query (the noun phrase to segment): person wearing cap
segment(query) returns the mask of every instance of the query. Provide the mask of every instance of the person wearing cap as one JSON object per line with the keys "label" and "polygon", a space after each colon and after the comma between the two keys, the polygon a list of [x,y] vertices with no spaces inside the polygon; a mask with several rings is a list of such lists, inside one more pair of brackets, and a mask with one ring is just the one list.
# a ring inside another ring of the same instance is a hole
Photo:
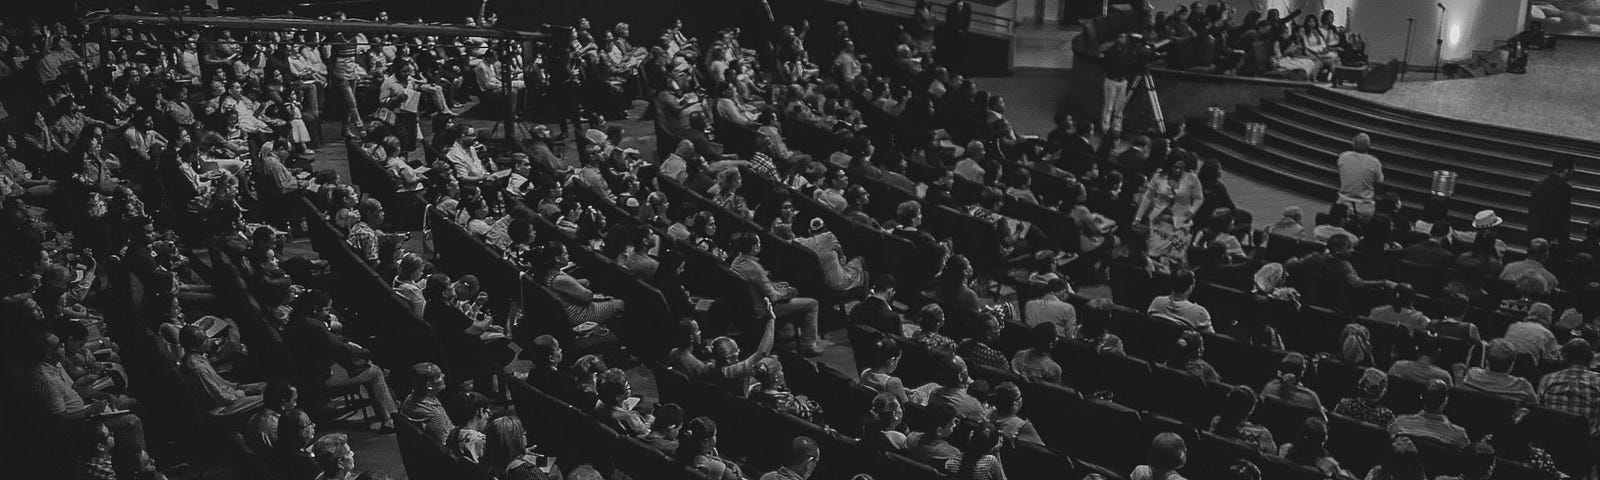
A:
{"label": "person wearing cap", "polygon": [[1451,422],[1444,413],[1450,394],[1450,387],[1448,383],[1437,379],[1427,382],[1420,396],[1423,410],[1415,414],[1403,415],[1396,418],[1389,428],[1390,436],[1421,438],[1435,441],[1455,449],[1465,448],[1471,441],[1465,429]]}
{"label": "person wearing cap", "polygon": [[1515,365],[1517,353],[1508,339],[1501,338],[1490,341],[1486,350],[1486,358],[1487,368],[1472,367],[1465,370],[1457,383],[1462,387],[1515,401],[1524,405],[1536,404],[1538,400],[1537,394],[1531,382],[1523,378],[1511,374]]}
{"label": "person wearing cap", "polygon": [[815,441],[805,436],[798,436],[792,440],[787,462],[776,470],[763,475],[759,480],[805,480],[809,478],[815,469],[820,459],[821,452]]}
{"label": "person wearing cap", "polygon": [[1382,163],[1377,158],[1369,153],[1371,146],[1371,138],[1365,133],[1358,133],[1352,139],[1352,149],[1341,153],[1337,160],[1340,182],[1337,203],[1349,205],[1358,218],[1364,221],[1372,216],[1375,210],[1375,189],[1385,181]]}
{"label": "person wearing cap", "polygon": [[1155,436],[1152,441],[1149,453],[1149,459],[1147,465],[1138,465],[1128,476],[1129,480],[1186,480],[1178,471],[1187,464],[1187,448],[1183,437],[1175,433],[1169,432],[1164,432]]}
{"label": "person wearing cap", "polygon": [[1552,247],[1551,242],[1543,238],[1534,238],[1529,243],[1527,255],[1524,259],[1506,264],[1499,275],[1499,279],[1504,282],[1514,282],[1526,273],[1531,272],[1543,278],[1552,290],[1559,287],[1559,278],[1543,264],[1549,260]]}
{"label": "person wearing cap", "polygon": [[1388,375],[1381,370],[1369,367],[1365,369],[1357,382],[1356,390],[1360,396],[1341,399],[1332,410],[1333,413],[1376,425],[1386,427],[1392,423],[1396,416],[1382,401],[1387,391],[1388,381]]}
{"label": "person wearing cap", "polygon": [[1588,420],[1591,436],[1600,436],[1600,374],[1590,369],[1594,361],[1594,351],[1589,342],[1583,339],[1571,339],[1563,346],[1561,353],[1566,363],[1565,369],[1545,375],[1539,383],[1540,404],[1550,408],[1584,417]]}
{"label": "person wearing cap", "polygon": [[1570,241],[1573,198],[1573,188],[1569,181],[1575,170],[1575,163],[1571,157],[1563,157],[1552,162],[1551,173],[1534,188],[1530,195],[1528,233],[1533,236],[1547,239],[1556,244],[1565,244]]}
{"label": "person wearing cap", "polygon": [[1051,272],[1041,275],[1035,275],[1029,282],[1042,287],[1045,293],[1038,298],[1026,302],[1022,307],[1023,322],[1030,327],[1047,323],[1054,325],[1060,338],[1075,338],[1077,327],[1077,313],[1074,306],[1062,299],[1071,295],[1072,291],[1070,283],[1058,273]]}

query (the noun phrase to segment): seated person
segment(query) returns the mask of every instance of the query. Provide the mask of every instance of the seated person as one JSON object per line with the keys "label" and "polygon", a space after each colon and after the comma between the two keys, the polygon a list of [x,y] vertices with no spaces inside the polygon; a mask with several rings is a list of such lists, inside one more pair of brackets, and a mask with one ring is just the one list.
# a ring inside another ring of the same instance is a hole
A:
{"label": "seated person", "polygon": [[32,340],[36,342],[37,356],[27,371],[31,393],[47,415],[48,423],[59,428],[72,428],[97,417],[117,438],[120,444],[141,450],[145,448],[143,426],[141,418],[131,413],[123,413],[106,415],[105,412],[123,410],[129,405],[112,403],[109,398],[97,398],[87,404],[67,375],[61,363],[66,355],[63,344],[54,333],[46,333]]}
{"label": "seated person", "polygon": [[996,388],[994,393],[991,397],[991,403],[996,407],[990,418],[1000,433],[1017,441],[1045,445],[1032,422],[1017,415],[1023,403],[1021,389],[1011,382],[1003,382]]}
{"label": "seated person", "polygon": [[930,464],[941,465],[946,461],[960,456],[960,450],[947,440],[955,430],[960,418],[953,405],[947,404],[930,404],[922,416],[920,424],[913,426],[914,431],[906,436],[906,453],[911,459]]}
{"label": "seated person", "polygon": [[911,391],[906,389],[901,380],[893,375],[894,371],[898,368],[902,353],[898,342],[892,338],[885,337],[877,339],[871,347],[872,357],[858,360],[868,365],[860,374],[858,378],[859,384],[880,393],[889,395],[902,403],[908,400]]}
{"label": "seated person", "polygon": [[359,345],[348,342],[330,329],[330,324],[337,320],[332,314],[331,299],[322,291],[312,290],[301,294],[295,301],[288,326],[284,329],[284,344],[293,346],[289,357],[289,372],[303,393],[308,389],[322,390],[360,385],[368,391],[375,404],[376,422],[369,426],[374,430],[393,429],[392,416],[398,413],[398,407],[387,384],[385,371],[370,361],[370,352]]}
{"label": "seated person", "polygon": [[904,332],[902,328],[903,318],[894,310],[893,301],[898,280],[891,274],[880,274],[875,276],[865,298],[852,307],[849,313],[850,320],[855,323],[869,326],[890,335],[903,336]]}
{"label": "seated person", "polygon": [[445,375],[438,365],[428,362],[424,362],[413,365],[412,370],[417,383],[402,404],[400,413],[419,428],[436,444],[443,445],[454,426],[439,397],[446,385]]}
{"label": "seated person", "polygon": [[1245,386],[1239,386],[1229,390],[1228,394],[1224,397],[1221,410],[1218,415],[1212,419],[1208,431],[1214,434],[1250,445],[1263,454],[1276,454],[1279,448],[1270,430],[1251,421],[1258,404],[1258,398],[1253,390]]}
{"label": "seated person", "polygon": [[1059,338],[1056,326],[1050,323],[1038,323],[1030,331],[1033,342],[1029,348],[1017,352],[1010,361],[1010,370],[1026,379],[1045,382],[1058,383],[1062,381],[1063,369],[1052,357],[1052,352]]}
{"label": "seated person", "polygon": [[717,423],[708,417],[697,417],[686,424],[680,437],[680,442],[675,458],[681,463],[711,480],[744,480],[739,464],[723,458],[717,448]]}
{"label": "seated person", "polygon": [[943,308],[937,303],[929,303],[921,308],[918,313],[919,327],[912,337],[912,341],[920,344],[932,351],[937,353],[954,354],[957,347],[956,342],[939,332],[945,323],[945,316]]}
{"label": "seated person", "polygon": [[463,391],[451,393],[450,401],[444,402],[451,423],[456,425],[446,438],[444,445],[457,459],[470,463],[479,463],[483,458],[486,446],[486,437],[484,433],[491,418],[493,404],[487,397],[476,392]]}
{"label": "seated person", "polygon": [[861,445],[881,450],[902,453],[906,451],[906,434],[902,431],[903,409],[902,403],[889,393],[881,393],[873,398],[871,405],[863,421]]}
{"label": "seated person", "polygon": [[214,369],[208,356],[213,344],[198,326],[189,325],[182,328],[180,335],[181,345],[185,352],[179,365],[189,383],[199,387],[204,396],[202,406],[216,415],[224,415],[247,410],[261,404],[263,400],[261,393],[266,383],[239,384],[226,380]]}
{"label": "seated person", "polygon": [[1450,388],[1447,383],[1437,380],[1427,382],[1421,395],[1422,410],[1415,414],[1398,416],[1389,427],[1390,436],[1424,438],[1438,442],[1455,449],[1465,448],[1471,441],[1465,429],[1452,423],[1443,413],[1450,394]]}
{"label": "seated person", "polygon": [[625,372],[620,369],[612,368],[601,374],[598,379],[597,392],[600,399],[599,404],[595,406],[594,414],[603,420],[620,434],[637,438],[642,438],[650,433],[654,418],[637,410],[637,403],[630,405],[630,400],[637,402],[637,398],[633,396],[630,383]]}
{"label": "seated person", "polygon": [[781,364],[776,357],[766,357],[757,362],[753,370],[756,383],[750,390],[749,398],[762,405],[775,410],[792,415],[818,425],[826,424],[820,404],[803,395],[793,393],[788,388]]}
{"label": "seated person", "polygon": [[298,392],[292,384],[281,381],[274,381],[267,384],[264,390],[263,409],[254,414],[246,423],[244,434],[246,444],[257,456],[265,456],[277,448],[279,423],[282,417],[289,412],[296,409],[298,398]]}
{"label": "seated person", "polygon": [[1365,369],[1357,384],[1358,396],[1341,399],[1332,412],[1375,425],[1386,427],[1394,421],[1395,415],[1382,401],[1387,389],[1389,379],[1387,374],[1381,370],[1369,367]]}
{"label": "seated person", "polygon": [[968,393],[968,389],[973,383],[965,360],[961,356],[951,356],[943,357],[940,362],[941,370],[937,388],[929,395],[928,405],[931,407],[939,405],[950,405],[961,418],[980,420],[987,417],[992,408]]}
{"label": "seated person", "polygon": [[1193,293],[1196,284],[1195,273],[1189,270],[1181,270],[1173,276],[1172,289],[1170,295],[1154,298],[1147,309],[1147,313],[1151,316],[1168,320],[1204,332],[1213,332],[1212,319],[1206,308],[1189,300],[1189,296]]}
{"label": "seated person", "polygon": [[592,322],[598,324],[605,324],[621,316],[624,312],[625,305],[622,300],[594,293],[587,288],[588,281],[576,279],[563,270],[571,264],[565,245],[553,241],[529,252],[528,264],[532,267],[527,274],[540,285],[552,290],[567,314],[566,323],[571,326]]}
{"label": "seated person", "polygon": [[1306,370],[1306,360],[1304,356],[1296,352],[1291,352],[1284,356],[1280,363],[1277,378],[1267,383],[1262,389],[1259,396],[1263,398],[1274,397],[1285,402],[1321,412],[1323,407],[1317,393],[1300,384]]}
{"label": "seated person", "polygon": [[761,238],[752,234],[741,234],[734,238],[733,252],[736,256],[730,264],[732,270],[756,285],[772,305],[774,315],[785,322],[794,325],[799,332],[795,340],[797,352],[809,356],[817,356],[821,354],[824,345],[818,334],[817,321],[819,302],[815,299],[799,296],[798,290],[784,282],[775,282],[769,278],[768,273],[756,257],[761,251]]}
{"label": "seated person", "polygon": [[1004,354],[990,345],[998,340],[1004,325],[994,313],[986,311],[978,316],[978,324],[982,325],[983,329],[978,337],[963,340],[957,348],[957,352],[961,357],[970,359],[977,364],[1003,370],[1008,369],[1010,365]]}
{"label": "seated person", "polygon": [[684,415],[682,407],[669,403],[656,406],[654,410],[650,433],[643,438],[644,442],[660,452],[670,457],[674,457],[680,444],[679,438],[684,422]]}

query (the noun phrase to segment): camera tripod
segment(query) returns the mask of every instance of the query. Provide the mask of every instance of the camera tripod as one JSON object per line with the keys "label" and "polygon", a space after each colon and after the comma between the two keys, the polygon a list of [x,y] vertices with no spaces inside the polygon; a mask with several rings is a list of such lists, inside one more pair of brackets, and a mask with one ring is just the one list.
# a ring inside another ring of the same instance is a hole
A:
{"label": "camera tripod", "polygon": [[1145,88],[1147,97],[1152,114],[1152,119],[1155,125],[1156,131],[1163,135],[1167,134],[1163,111],[1160,100],[1152,74],[1147,71],[1134,78],[1128,87],[1130,92],[1136,92],[1141,86]]}

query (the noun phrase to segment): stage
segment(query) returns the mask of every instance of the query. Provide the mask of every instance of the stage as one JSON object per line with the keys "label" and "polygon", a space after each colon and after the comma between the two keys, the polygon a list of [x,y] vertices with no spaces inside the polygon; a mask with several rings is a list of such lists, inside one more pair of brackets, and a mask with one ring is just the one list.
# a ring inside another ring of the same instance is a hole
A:
{"label": "stage", "polygon": [[[1531,51],[1527,74],[1504,73],[1469,79],[1400,82],[1391,91],[1382,94],[1366,93],[1349,88],[1340,88],[1335,91],[1393,106],[1459,119],[1596,141],[1600,141],[1600,73],[1600,40],[1562,39],[1555,50]],[[1408,73],[1411,79],[1432,74]]]}

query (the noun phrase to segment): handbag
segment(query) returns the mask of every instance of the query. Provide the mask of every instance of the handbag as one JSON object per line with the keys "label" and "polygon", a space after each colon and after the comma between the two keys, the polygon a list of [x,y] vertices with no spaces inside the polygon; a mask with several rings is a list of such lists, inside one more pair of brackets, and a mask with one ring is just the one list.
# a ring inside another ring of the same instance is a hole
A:
{"label": "handbag", "polygon": [[396,122],[396,114],[394,110],[390,108],[378,108],[372,115],[373,118],[387,125],[393,126]]}

